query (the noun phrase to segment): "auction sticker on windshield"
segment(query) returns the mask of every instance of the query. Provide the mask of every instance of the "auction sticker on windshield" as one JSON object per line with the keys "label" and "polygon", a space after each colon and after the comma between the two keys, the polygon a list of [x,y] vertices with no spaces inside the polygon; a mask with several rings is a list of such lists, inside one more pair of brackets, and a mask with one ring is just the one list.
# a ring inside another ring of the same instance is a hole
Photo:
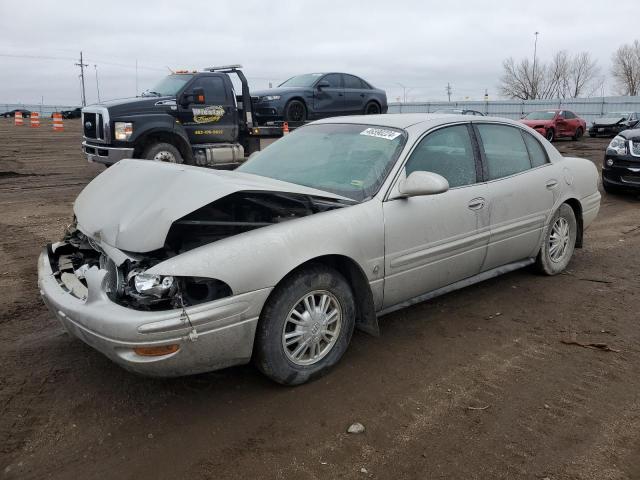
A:
{"label": "auction sticker on windshield", "polygon": [[392,140],[396,138],[402,134],[394,130],[391,130],[379,128],[368,128],[360,133],[360,135],[373,136],[371,137],[383,138],[388,140]]}

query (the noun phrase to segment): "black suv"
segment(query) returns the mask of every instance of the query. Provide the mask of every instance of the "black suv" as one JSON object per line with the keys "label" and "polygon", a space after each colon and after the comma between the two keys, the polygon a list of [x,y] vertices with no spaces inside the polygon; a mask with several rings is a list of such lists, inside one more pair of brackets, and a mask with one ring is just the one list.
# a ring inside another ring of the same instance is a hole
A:
{"label": "black suv", "polygon": [[610,193],[622,190],[632,189],[640,191],[640,121],[631,129],[625,130],[621,132],[613,138],[606,150],[604,163],[602,173],[603,186],[605,190]]}

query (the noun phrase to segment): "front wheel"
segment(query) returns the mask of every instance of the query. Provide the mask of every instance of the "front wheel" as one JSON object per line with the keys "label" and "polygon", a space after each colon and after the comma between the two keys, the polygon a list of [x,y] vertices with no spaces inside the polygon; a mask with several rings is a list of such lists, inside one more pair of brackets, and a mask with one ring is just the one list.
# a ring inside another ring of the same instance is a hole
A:
{"label": "front wheel", "polygon": [[298,385],[320,376],[339,361],[345,352],[351,339],[355,323],[355,304],[350,286],[341,274],[332,268],[318,264],[309,267],[294,274],[277,287],[263,309],[256,333],[254,359],[256,365],[263,373],[276,382],[287,385]]}
{"label": "front wheel", "polygon": [[553,128],[551,128],[546,131],[546,135],[545,136],[548,141],[552,143],[555,138],[555,132]]}
{"label": "front wheel", "polygon": [[543,233],[543,241],[536,262],[539,271],[547,275],[556,275],[562,272],[568,264],[574,252],[577,235],[577,223],[574,211],[568,204],[562,204],[554,214]]}
{"label": "front wheel", "polygon": [[143,154],[143,158],[151,160],[173,163],[184,163],[183,157],[178,149],[174,145],[164,142],[160,142],[149,145],[145,150]]}
{"label": "front wheel", "polygon": [[370,102],[365,106],[364,113],[366,115],[380,114],[381,110],[380,111],[380,106],[375,102]]}
{"label": "front wheel", "polygon": [[305,105],[302,101],[296,100],[290,100],[286,105],[284,111],[284,121],[291,122],[304,122],[307,117],[307,110]]}

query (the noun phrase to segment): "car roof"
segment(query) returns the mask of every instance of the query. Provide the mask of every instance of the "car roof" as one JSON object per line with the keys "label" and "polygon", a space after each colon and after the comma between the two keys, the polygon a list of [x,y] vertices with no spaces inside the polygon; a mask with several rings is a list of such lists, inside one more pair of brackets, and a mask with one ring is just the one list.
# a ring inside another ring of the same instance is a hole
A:
{"label": "car roof", "polygon": [[426,127],[455,122],[468,122],[473,121],[490,122],[494,121],[511,124],[519,126],[517,122],[506,118],[485,116],[479,117],[458,114],[414,113],[396,113],[391,114],[367,115],[361,115],[337,117],[331,117],[312,122],[315,124],[360,124],[382,126],[405,129],[418,124],[427,123]]}

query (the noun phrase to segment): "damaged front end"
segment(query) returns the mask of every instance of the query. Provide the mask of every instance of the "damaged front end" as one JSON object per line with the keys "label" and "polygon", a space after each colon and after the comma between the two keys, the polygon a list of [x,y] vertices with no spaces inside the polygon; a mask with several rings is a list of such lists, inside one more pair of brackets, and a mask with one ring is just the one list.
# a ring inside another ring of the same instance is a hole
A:
{"label": "damaged front end", "polygon": [[153,267],[168,259],[202,246],[259,228],[350,205],[352,202],[292,193],[251,191],[234,193],[210,203],[174,221],[169,230],[162,248],[143,253],[126,252],[107,245],[83,233],[74,222],[67,230],[62,241],[48,246],[52,273],[61,286],[72,295],[80,299],[86,299],[88,295],[87,272],[95,267],[106,272],[103,288],[109,299],[115,303],[132,309],[153,311],[179,309],[232,296],[233,292],[229,285],[219,279],[187,276],[168,276],[147,272]]}
{"label": "damaged front end", "polygon": [[177,309],[227,297],[232,294],[229,286],[219,280],[195,277],[185,277],[163,276],[155,274],[146,274],[147,270],[168,257],[161,252],[153,252],[149,255],[126,255],[126,259],[119,265],[107,255],[99,243],[89,237],[73,225],[68,228],[62,241],[48,246],[49,258],[53,274],[63,288],[75,297],[85,301],[88,296],[87,272],[94,267],[106,271],[103,287],[109,299],[115,303],[130,308],[142,310],[162,310]]}

